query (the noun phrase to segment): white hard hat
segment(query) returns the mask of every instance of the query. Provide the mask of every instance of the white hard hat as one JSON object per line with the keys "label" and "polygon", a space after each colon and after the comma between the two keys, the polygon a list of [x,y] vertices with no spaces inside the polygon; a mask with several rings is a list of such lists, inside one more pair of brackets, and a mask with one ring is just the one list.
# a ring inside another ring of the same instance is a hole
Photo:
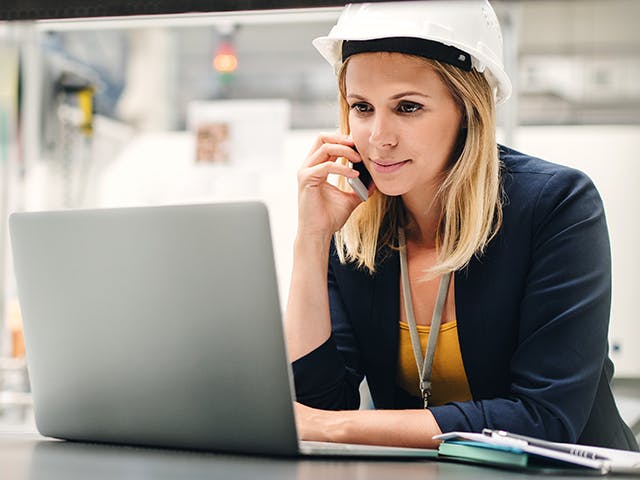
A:
{"label": "white hard hat", "polygon": [[[397,51],[416,54],[444,61],[466,69],[474,68],[484,74],[494,91],[497,104],[504,102],[511,95],[512,85],[504,69],[502,57],[502,36],[495,12],[487,0],[464,0],[446,1],[428,0],[392,2],[350,4],[345,7],[337,23],[327,36],[316,38],[312,43],[326,60],[338,71],[343,61],[343,42],[356,43],[360,41],[380,40],[385,45],[385,39],[417,39],[431,45],[427,51],[416,52],[409,49],[382,46],[380,51]],[[431,55],[432,46],[441,47],[435,54]],[[376,51],[376,46],[361,51]],[[470,60],[464,53],[471,55]]]}

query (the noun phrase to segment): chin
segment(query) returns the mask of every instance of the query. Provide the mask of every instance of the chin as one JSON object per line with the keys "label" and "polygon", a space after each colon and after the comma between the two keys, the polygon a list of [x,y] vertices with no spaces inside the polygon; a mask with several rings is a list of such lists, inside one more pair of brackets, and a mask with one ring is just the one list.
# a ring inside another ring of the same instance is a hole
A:
{"label": "chin", "polygon": [[407,189],[398,187],[388,186],[381,186],[376,183],[376,189],[381,193],[387,196],[392,197],[396,197],[401,196],[407,193]]}

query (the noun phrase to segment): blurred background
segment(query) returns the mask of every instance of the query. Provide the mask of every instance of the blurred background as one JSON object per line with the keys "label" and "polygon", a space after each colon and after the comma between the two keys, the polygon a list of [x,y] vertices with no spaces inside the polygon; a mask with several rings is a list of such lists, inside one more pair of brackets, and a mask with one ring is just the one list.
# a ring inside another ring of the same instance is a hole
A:
{"label": "blurred background", "polygon": [[[340,8],[309,9],[64,20],[0,22],[0,317],[0,430],[30,430],[34,429],[21,321],[5,218],[14,211],[187,203],[255,199],[265,201],[270,211],[281,298],[284,306],[291,267],[291,249],[296,226],[296,172],[317,134],[338,128],[336,82],[331,69],[310,44],[313,38],[326,34],[339,15]],[[591,175],[605,202],[612,242],[614,288],[609,349],[616,366],[615,390],[620,410],[637,435],[640,431],[640,331],[635,300],[640,253],[636,245],[640,229],[640,99],[640,31],[635,24],[640,15],[640,1],[626,0],[501,1],[492,2],[501,22],[505,44],[505,62],[515,88],[513,97],[499,109],[499,140],[505,144],[555,162],[574,166]]]}

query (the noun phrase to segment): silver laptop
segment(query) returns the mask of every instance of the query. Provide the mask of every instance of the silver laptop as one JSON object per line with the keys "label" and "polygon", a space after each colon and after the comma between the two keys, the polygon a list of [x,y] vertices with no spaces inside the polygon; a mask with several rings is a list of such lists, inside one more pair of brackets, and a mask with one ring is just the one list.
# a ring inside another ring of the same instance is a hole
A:
{"label": "silver laptop", "polygon": [[428,450],[328,444],[302,445],[297,439],[292,402],[292,381],[283,338],[282,321],[267,208],[259,202],[23,213],[13,213],[9,221],[18,289],[23,318],[37,429],[46,436],[72,440],[215,451],[283,455],[313,453],[313,447],[328,455],[366,455],[435,456],[437,452]]}

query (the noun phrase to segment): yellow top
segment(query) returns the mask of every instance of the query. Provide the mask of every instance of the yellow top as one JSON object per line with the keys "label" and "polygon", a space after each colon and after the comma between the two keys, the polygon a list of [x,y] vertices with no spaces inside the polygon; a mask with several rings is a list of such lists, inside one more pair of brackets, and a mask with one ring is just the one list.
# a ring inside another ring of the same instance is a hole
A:
{"label": "yellow top", "polygon": [[[453,401],[466,401],[472,399],[465,372],[459,345],[456,320],[441,325],[434,356],[432,371],[432,392],[429,404],[434,406],[441,405]],[[421,397],[419,386],[419,377],[411,341],[409,328],[407,323],[401,321],[399,331],[399,352],[397,378],[397,384],[411,395]],[[417,325],[423,352],[425,351],[430,328],[429,326]]]}

